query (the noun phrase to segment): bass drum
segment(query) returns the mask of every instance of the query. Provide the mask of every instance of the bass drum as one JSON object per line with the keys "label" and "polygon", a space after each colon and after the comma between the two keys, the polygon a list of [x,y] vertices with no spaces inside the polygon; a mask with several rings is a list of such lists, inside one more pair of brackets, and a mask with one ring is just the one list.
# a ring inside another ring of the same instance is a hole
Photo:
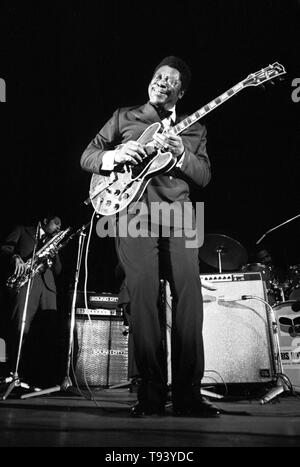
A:
{"label": "bass drum", "polygon": [[293,301],[288,301],[275,305],[273,308],[277,324],[279,342],[283,372],[288,377],[292,384],[295,391],[300,392],[300,301],[295,300]]}

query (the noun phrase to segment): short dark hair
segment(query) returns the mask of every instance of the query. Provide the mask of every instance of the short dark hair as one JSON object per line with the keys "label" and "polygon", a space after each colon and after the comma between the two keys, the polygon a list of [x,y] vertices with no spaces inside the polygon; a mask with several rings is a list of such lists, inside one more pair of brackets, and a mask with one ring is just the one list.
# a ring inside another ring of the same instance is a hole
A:
{"label": "short dark hair", "polygon": [[46,223],[48,223],[56,218],[60,219],[61,222],[61,216],[56,213],[57,212],[47,211],[42,217],[42,222],[46,221]]}
{"label": "short dark hair", "polygon": [[182,84],[182,88],[183,90],[187,90],[190,84],[191,78],[191,72],[190,68],[184,60],[176,56],[168,56],[164,58],[163,58],[161,62],[157,65],[154,71],[154,74],[160,67],[165,66],[169,66],[178,70],[180,73]]}

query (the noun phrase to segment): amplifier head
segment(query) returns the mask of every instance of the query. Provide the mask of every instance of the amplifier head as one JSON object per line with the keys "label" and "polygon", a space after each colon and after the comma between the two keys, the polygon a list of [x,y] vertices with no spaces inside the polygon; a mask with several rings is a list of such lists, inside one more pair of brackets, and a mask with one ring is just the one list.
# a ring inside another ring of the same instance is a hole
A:
{"label": "amplifier head", "polygon": [[77,291],[76,302],[76,307],[81,308],[85,308],[85,302],[87,302],[87,307],[90,309],[116,309],[118,302],[118,295],[110,293],[101,293],[92,291],[88,291],[86,295],[86,300],[85,295],[83,291]]}

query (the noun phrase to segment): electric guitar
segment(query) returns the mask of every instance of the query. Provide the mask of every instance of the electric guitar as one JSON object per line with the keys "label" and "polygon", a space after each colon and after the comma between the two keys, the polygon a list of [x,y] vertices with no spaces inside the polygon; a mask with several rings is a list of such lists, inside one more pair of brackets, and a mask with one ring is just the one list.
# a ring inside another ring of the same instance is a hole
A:
{"label": "electric guitar", "polygon": [[176,165],[177,159],[165,148],[161,146],[155,141],[154,137],[157,133],[178,135],[214,109],[246,87],[251,86],[258,86],[268,81],[270,81],[286,73],[285,68],[278,61],[256,72],[249,75],[243,80],[174,126],[167,130],[162,130],[162,125],[158,122],[151,124],[142,134],[137,141],[142,144],[147,155],[142,162],[136,165],[132,166],[127,163],[116,165],[114,169],[109,175],[93,174],[90,183],[89,198],[85,201],[85,205],[91,203],[95,211],[102,215],[113,215],[125,209],[130,203],[138,201],[141,197],[152,177],[169,171]]}

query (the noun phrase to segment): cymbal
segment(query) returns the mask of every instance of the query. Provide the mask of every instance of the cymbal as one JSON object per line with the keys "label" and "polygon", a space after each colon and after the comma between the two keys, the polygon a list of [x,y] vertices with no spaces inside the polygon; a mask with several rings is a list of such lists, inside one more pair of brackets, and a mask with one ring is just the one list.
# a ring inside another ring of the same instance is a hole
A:
{"label": "cymbal", "polygon": [[204,244],[199,250],[199,257],[207,264],[215,268],[219,269],[219,258],[218,251],[220,251],[221,259],[221,266],[222,270],[239,270],[241,266],[247,263],[248,257],[246,249],[236,240],[221,234],[207,234],[204,239]]}

